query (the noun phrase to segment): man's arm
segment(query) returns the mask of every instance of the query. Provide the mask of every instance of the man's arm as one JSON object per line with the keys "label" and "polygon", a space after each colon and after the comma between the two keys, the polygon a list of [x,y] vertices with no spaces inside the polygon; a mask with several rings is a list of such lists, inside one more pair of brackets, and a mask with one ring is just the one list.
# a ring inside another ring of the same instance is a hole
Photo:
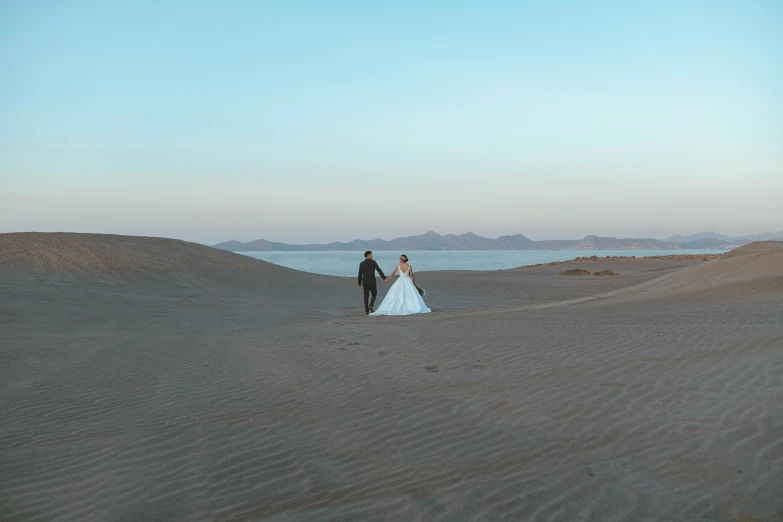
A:
{"label": "man's arm", "polygon": [[358,285],[361,286],[362,282],[362,268],[361,263],[359,267],[358,278]]}
{"label": "man's arm", "polygon": [[386,277],[377,263],[377,262],[374,261],[375,268],[379,273],[380,274],[382,279],[387,279]]}

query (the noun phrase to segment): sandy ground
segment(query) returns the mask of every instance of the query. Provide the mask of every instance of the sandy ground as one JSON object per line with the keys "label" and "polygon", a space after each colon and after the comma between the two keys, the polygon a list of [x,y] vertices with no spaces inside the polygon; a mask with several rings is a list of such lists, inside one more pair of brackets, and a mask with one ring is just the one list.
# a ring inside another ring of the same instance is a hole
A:
{"label": "sandy ground", "polygon": [[354,279],[309,275],[207,247],[166,239],[74,234],[2,234],[0,246],[0,520],[145,521],[172,520],[722,520],[783,520],[783,243],[755,243],[714,261],[644,260],[591,263],[591,270],[612,269],[620,276],[559,276],[570,264],[494,272],[422,272],[416,276],[434,313],[423,316],[367,318]]}

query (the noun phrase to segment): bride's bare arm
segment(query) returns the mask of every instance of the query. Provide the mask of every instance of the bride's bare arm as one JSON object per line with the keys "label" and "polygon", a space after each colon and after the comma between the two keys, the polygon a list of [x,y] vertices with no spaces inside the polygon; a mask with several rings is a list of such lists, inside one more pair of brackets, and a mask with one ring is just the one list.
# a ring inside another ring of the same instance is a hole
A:
{"label": "bride's bare arm", "polygon": [[412,266],[409,265],[409,274],[414,285],[416,284],[413,270]]}

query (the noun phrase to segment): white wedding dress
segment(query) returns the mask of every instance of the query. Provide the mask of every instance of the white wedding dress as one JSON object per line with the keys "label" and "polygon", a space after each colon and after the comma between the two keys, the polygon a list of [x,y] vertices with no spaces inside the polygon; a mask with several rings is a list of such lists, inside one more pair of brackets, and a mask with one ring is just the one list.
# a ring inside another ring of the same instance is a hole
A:
{"label": "white wedding dress", "polygon": [[389,315],[407,315],[425,313],[430,313],[431,311],[427,306],[415,286],[410,277],[410,267],[404,273],[398,264],[397,270],[397,274],[399,278],[391,287],[380,305],[373,314],[369,314],[374,316]]}

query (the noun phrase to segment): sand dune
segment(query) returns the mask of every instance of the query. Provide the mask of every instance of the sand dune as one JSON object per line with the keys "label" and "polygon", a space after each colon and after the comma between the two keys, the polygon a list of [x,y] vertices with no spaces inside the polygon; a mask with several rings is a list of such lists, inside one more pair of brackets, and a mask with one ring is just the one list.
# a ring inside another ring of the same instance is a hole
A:
{"label": "sand dune", "polygon": [[717,294],[729,294],[730,298],[760,297],[766,295],[777,296],[783,293],[783,243],[770,241],[750,244],[739,248],[721,258],[675,272],[633,287],[615,292],[612,297],[642,299],[663,298],[667,299],[677,296],[686,296],[692,299],[706,299]]}
{"label": "sand dune", "polygon": [[167,282],[186,286],[202,280],[233,284],[240,284],[252,279],[284,280],[304,277],[302,273],[248,257],[183,241],[163,238],[92,234],[58,233],[17,233],[13,234],[0,234],[0,272],[30,277],[46,281],[77,281],[138,284]]}
{"label": "sand dune", "polygon": [[749,245],[719,260],[704,263],[676,260],[610,261],[591,264],[591,270],[612,269],[621,275],[606,278],[557,276],[570,265],[492,272],[420,272],[433,313],[418,317],[368,319],[361,312],[361,298],[352,279],[305,274],[197,245],[164,239],[66,234],[0,234],[0,520],[564,520],[775,520],[783,518],[783,352],[781,266],[778,245]]}

